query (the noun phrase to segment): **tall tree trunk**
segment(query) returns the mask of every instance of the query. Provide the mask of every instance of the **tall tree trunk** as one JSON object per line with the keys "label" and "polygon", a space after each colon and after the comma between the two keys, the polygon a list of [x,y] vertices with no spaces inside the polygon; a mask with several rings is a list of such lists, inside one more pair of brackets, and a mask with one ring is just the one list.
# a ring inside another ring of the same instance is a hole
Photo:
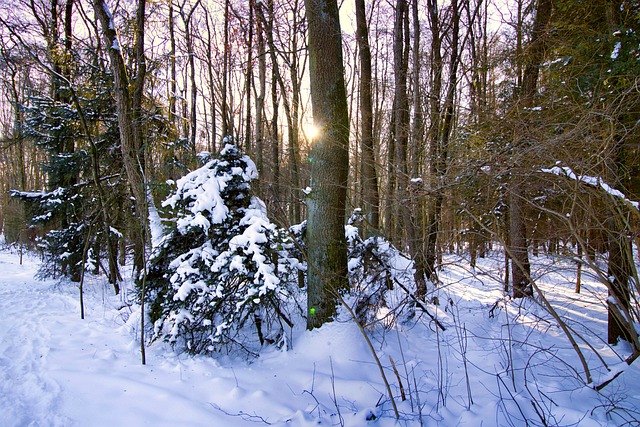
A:
{"label": "tall tree trunk", "polygon": [[[524,164],[519,164],[514,168],[509,188],[510,229],[510,256],[512,260],[512,282],[514,298],[521,298],[532,294],[528,248],[525,219],[523,208],[525,200],[523,173],[519,173],[517,169],[524,170]],[[544,59],[546,40],[546,30],[551,18],[552,0],[538,0],[531,38],[527,51],[526,63],[522,77],[522,84],[519,108],[526,112],[534,106],[534,99],[537,89],[537,84],[540,66]],[[521,135],[519,128],[516,132],[516,139],[522,142],[522,146],[518,149],[526,153],[528,144],[526,135]]]}
{"label": "tall tree trunk", "polygon": [[308,283],[308,309],[307,328],[315,328],[332,319],[335,314],[338,294],[348,287],[345,226],[348,168],[349,126],[342,49],[342,40],[339,19],[337,0],[305,0],[306,14],[308,23],[311,93],[314,123],[321,133],[315,138],[309,158],[311,165],[311,191],[307,199],[308,214],[307,218]]}
{"label": "tall tree trunk", "polygon": [[[258,171],[262,173],[264,168],[264,117],[266,89],[266,46],[265,35],[264,20],[262,17],[257,20],[256,37],[257,35],[258,85],[255,102],[256,106],[255,125],[256,140],[255,155]],[[256,13],[260,14],[260,9],[259,5],[255,5]],[[255,2],[257,0],[251,0]]]}
{"label": "tall tree trunk", "polygon": [[299,23],[298,18],[299,0],[294,0],[292,7],[293,19],[290,64],[290,76],[292,87],[292,93],[291,106],[289,115],[289,157],[291,173],[291,182],[290,221],[294,224],[298,224],[301,220],[300,191],[301,187],[300,168],[299,124],[300,104],[300,79],[299,72],[298,39]]}
{"label": "tall tree trunk", "polygon": [[405,234],[405,238],[414,262],[416,287],[416,296],[423,301],[426,294],[426,287],[424,263],[422,248],[422,241],[419,237],[419,233],[414,214],[415,206],[410,187],[410,180],[407,155],[408,151],[410,118],[409,109],[409,101],[407,91],[407,80],[409,56],[409,12],[407,0],[398,0],[396,4],[393,45],[395,86],[394,99],[396,163],[397,167],[397,201],[400,209],[402,224]]}
{"label": "tall tree trunk", "polygon": [[251,132],[252,121],[251,112],[251,90],[253,82],[253,46],[254,14],[254,2],[249,0],[248,36],[247,39],[247,66],[245,76],[245,90],[246,101],[245,124],[245,129],[243,138],[244,140],[244,152],[249,153],[251,149],[251,141],[252,137]]}
{"label": "tall tree trunk", "polygon": [[19,106],[22,101],[18,82],[16,78],[18,73],[16,68],[11,67],[11,84],[7,84],[12,99],[14,118],[13,116],[12,138],[15,142],[16,151],[16,155],[13,157],[17,163],[17,178],[11,183],[12,187],[16,184],[20,191],[26,190],[27,183],[26,178],[23,126],[24,128],[24,114]]}
{"label": "tall tree trunk", "polygon": [[457,0],[453,0],[451,6],[452,10],[451,51],[448,75],[447,90],[443,106],[443,116],[441,120],[442,124],[439,128],[439,133],[435,147],[435,155],[432,159],[435,184],[437,191],[432,203],[432,214],[429,220],[428,229],[428,242],[426,260],[426,269],[432,280],[437,277],[435,264],[437,256],[436,244],[442,220],[442,207],[444,195],[445,182],[449,158],[449,147],[453,126],[455,110],[455,96],[457,89],[457,73],[459,62],[459,27],[460,19],[459,6]]}
{"label": "tall tree trunk", "polygon": [[169,121],[172,126],[176,126],[176,104],[177,88],[176,65],[176,50],[175,27],[174,19],[173,0],[169,0],[168,17],[168,21],[170,41],[170,49],[169,56],[170,70],[169,98]]}
{"label": "tall tree trunk", "polygon": [[93,0],[94,12],[100,22],[114,80],[114,88],[123,162],[135,204],[136,212],[137,231],[134,236],[134,263],[136,271],[140,272],[144,267],[143,263],[145,246],[144,239],[148,215],[145,184],[143,176],[144,155],[142,149],[142,130],[140,124],[141,103],[146,67],[144,56],[144,28],[145,0],[138,0],[138,6],[136,24],[136,39],[135,54],[138,69],[130,91],[130,84],[112,16],[104,0]]}
{"label": "tall tree trunk", "polygon": [[[414,112],[411,135],[412,142],[411,146],[410,167],[411,177],[415,178],[419,177],[420,173],[421,157],[424,150],[424,118],[422,101],[423,93],[421,85],[421,66],[422,62],[420,48],[421,32],[419,14],[418,0],[411,0],[411,7],[412,25],[414,30],[413,37],[412,74],[413,72],[413,108]],[[419,224],[419,228],[423,228],[423,224]]]}
{"label": "tall tree trunk", "polygon": [[[632,222],[628,208],[618,201],[614,201],[606,223],[608,238],[607,245],[609,254],[608,265],[608,335],[608,344],[616,344],[620,339],[625,340],[633,347],[633,353],[628,360],[632,360],[640,354],[640,342],[631,308],[632,304],[631,298],[632,290],[638,289],[638,277],[634,261],[630,226]],[[637,180],[633,176],[633,169],[628,167],[628,158],[633,155],[635,134],[627,131],[632,123],[637,123],[638,100],[623,100],[627,97],[624,95],[616,99],[624,104],[615,106],[615,119],[616,129],[613,133],[613,151],[606,168],[612,176],[606,177],[607,181],[614,183],[615,187],[627,194],[633,193],[632,182]],[[618,1],[607,2],[607,28],[612,32],[625,27],[620,12],[622,8]],[[607,78],[620,78],[616,77],[607,76]]]}
{"label": "tall tree trunk", "polygon": [[223,54],[222,89],[221,104],[222,126],[222,134],[223,138],[229,135],[232,130],[229,122],[228,109],[228,76],[230,65],[229,26],[229,1],[225,0],[224,17],[224,39]]}
{"label": "tall tree trunk", "polygon": [[198,0],[187,13],[184,9],[184,5],[181,7],[180,12],[183,22],[185,30],[185,40],[187,51],[188,66],[190,93],[189,117],[188,138],[189,158],[188,162],[191,163],[196,156],[197,120],[197,94],[196,75],[195,54],[193,46],[193,41],[194,35],[192,29],[192,16],[202,0]]}
{"label": "tall tree trunk", "polygon": [[355,0],[356,22],[356,38],[359,50],[360,64],[360,82],[359,105],[361,121],[361,178],[362,198],[367,228],[373,231],[377,230],[379,226],[379,196],[375,156],[375,147],[373,133],[372,77],[371,50],[369,43],[368,29],[365,4],[364,0]]}
{"label": "tall tree trunk", "polygon": [[208,66],[206,67],[209,87],[210,101],[210,108],[211,122],[209,126],[210,128],[210,137],[209,135],[210,142],[209,151],[213,154],[216,150],[217,145],[216,140],[217,116],[216,109],[216,96],[215,81],[213,73],[214,66],[213,65],[213,43],[212,41],[213,35],[211,30],[210,17],[207,9],[205,7],[205,21],[207,32],[207,60]]}
{"label": "tall tree trunk", "polygon": [[195,54],[193,50],[193,37],[190,33],[190,18],[185,24],[187,51],[189,67],[190,97],[190,114],[189,149],[191,156],[195,157],[196,153],[197,121],[197,91],[195,71],[196,71],[195,62]]}
{"label": "tall tree trunk", "polygon": [[[173,0],[169,0],[168,11],[169,48],[169,78],[168,95],[169,109],[168,114],[170,130],[174,138],[178,137],[177,132],[173,132],[178,127],[176,111],[177,88],[176,53],[175,22],[174,17]],[[176,163],[176,143],[171,143],[166,151],[163,152],[165,160],[162,162],[165,166],[167,175],[172,179],[178,179],[177,172],[175,167]]]}
{"label": "tall tree trunk", "polygon": [[[430,185],[436,188],[440,185],[438,181],[438,174],[441,151],[440,143],[441,127],[441,106],[440,101],[443,82],[443,61],[441,49],[442,45],[442,37],[437,0],[428,0],[427,5],[431,32],[430,73],[430,125],[428,133],[429,143],[429,179]],[[438,279],[436,274],[438,225],[442,200],[432,200],[428,203],[427,212],[427,220],[425,245],[425,253],[426,273],[431,281],[435,283]],[[434,197],[438,197],[437,193]]]}

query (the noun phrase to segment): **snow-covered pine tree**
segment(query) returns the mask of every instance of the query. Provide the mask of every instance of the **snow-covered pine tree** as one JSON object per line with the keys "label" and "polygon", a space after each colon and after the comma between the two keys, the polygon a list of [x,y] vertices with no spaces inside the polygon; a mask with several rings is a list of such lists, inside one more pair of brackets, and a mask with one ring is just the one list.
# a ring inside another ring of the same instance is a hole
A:
{"label": "snow-covered pine tree", "polygon": [[84,215],[86,199],[81,186],[77,185],[79,177],[88,164],[88,156],[85,150],[74,150],[75,141],[81,138],[78,122],[78,112],[68,103],[57,101],[49,97],[31,97],[27,103],[21,106],[25,116],[23,130],[25,137],[33,139],[38,147],[47,153],[47,158],[42,167],[48,178],[49,191],[27,192],[13,191],[12,196],[26,203],[30,225],[42,226],[48,232],[39,240],[39,246],[43,253],[44,259],[39,272],[40,277],[54,277],[65,276],[74,281],[80,281],[82,242],[86,229],[82,219]]}
{"label": "snow-covered pine tree", "polygon": [[[118,178],[121,162],[113,149],[119,142],[111,95],[105,88],[107,76],[97,73],[90,66],[85,75],[93,77],[74,88],[85,119],[96,131],[94,135],[83,134],[80,112],[72,101],[70,89],[64,85],[58,86],[54,97],[44,95],[30,97],[20,106],[25,118],[22,128],[23,136],[32,140],[46,155],[46,159],[41,166],[48,179],[46,191],[11,191],[12,197],[25,203],[29,225],[44,231],[38,243],[44,259],[39,270],[39,277],[67,277],[73,281],[80,281],[82,265],[82,253],[87,239],[92,240],[97,260],[105,253],[107,243],[115,246],[118,233],[114,227],[122,227],[113,220],[121,210],[126,184]],[[97,168],[101,176],[112,175],[112,179],[105,179],[103,185],[112,189],[107,208],[109,216],[109,237],[105,237],[104,217],[98,204],[97,193],[92,167],[95,161],[99,161]],[[113,261],[108,266],[113,284],[119,275]],[[95,141],[96,152],[93,160],[87,143],[89,136]]]}
{"label": "snow-covered pine tree", "polygon": [[210,160],[203,166],[178,180],[176,191],[162,204],[175,212],[175,220],[170,231],[152,254],[146,284],[150,318],[154,324],[154,335],[192,354],[205,354],[219,351],[241,349],[253,354],[265,342],[284,343],[286,329],[293,327],[291,309],[297,287],[295,283],[297,261],[287,254],[293,243],[286,233],[267,219],[264,202],[251,195],[250,183],[257,177],[256,167],[249,157],[242,154],[228,137],[218,158]]}

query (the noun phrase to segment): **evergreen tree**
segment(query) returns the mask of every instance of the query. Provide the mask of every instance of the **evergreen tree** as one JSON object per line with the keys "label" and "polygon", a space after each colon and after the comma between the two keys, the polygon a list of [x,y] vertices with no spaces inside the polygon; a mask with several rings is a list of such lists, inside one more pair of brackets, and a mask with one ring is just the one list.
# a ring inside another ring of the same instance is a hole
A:
{"label": "evergreen tree", "polygon": [[[116,239],[121,237],[114,227],[117,223],[110,218],[116,218],[122,206],[123,182],[117,177],[123,163],[117,155],[118,133],[110,94],[105,89],[109,77],[90,68],[88,73],[91,77],[74,89],[78,104],[67,102],[71,97],[71,89],[67,87],[58,87],[61,100],[45,96],[33,96],[20,106],[25,118],[22,131],[25,137],[31,139],[38,148],[46,153],[46,161],[40,166],[48,178],[47,191],[12,191],[12,196],[26,203],[29,223],[44,230],[44,234],[39,243],[44,259],[39,272],[41,277],[68,277],[73,281],[80,281],[81,275],[82,254],[87,239],[94,240],[97,259],[101,258],[101,251],[115,253]],[[98,179],[103,179],[103,186],[110,186],[109,197],[102,208],[99,203],[96,185]],[[117,286],[119,275],[114,260],[109,261],[110,282]],[[96,133],[86,135],[81,124],[82,120]],[[107,227],[103,226],[105,219],[102,209],[107,209]],[[86,143],[90,139],[94,141],[93,145]],[[108,251],[105,245],[112,245]]]}
{"label": "evergreen tree", "polygon": [[77,120],[77,111],[69,104],[46,97],[32,97],[28,104],[22,106],[25,115],[24,136],[33,139],[38,147],[47,152],[47,160],[42,167],[48,178],[49,191],[33,192],[12,192],[13,196],[27,202],[31,225],[41,225],[48,231],[40,241],[40,248],[43,252],[45,260],[40,269],[40,276],[45,277],[58,277],[62,275],[69,277],[72,281],[80,281],[80,267],[82,256],[83,210],[84,197],[81,186],[77,184],[81,171],[88,166],[88,156],[85,150],[67,151],[60,148],[71,145],[81,136]]}
{"label": "evergreen tree", "polygon": [[256,349],[255,343],[284,343],[285,326],[293,326],[287,307],[294,301],[294,274],[297,261],[287,255],[293,243],[284,231],[278,228],[267,219],[264,202],[251,195],[250,183],[258,176],[255,164],[227,139],[227,143],[218,157],[178,180],[176,190],[162,205],[175,211],[175,219],[170,230],[151,256],[146,286],[151,319],[154,323],[156,338],[160,337],[192,354],[209,353],[221,350],[243,349],[251,353]]}

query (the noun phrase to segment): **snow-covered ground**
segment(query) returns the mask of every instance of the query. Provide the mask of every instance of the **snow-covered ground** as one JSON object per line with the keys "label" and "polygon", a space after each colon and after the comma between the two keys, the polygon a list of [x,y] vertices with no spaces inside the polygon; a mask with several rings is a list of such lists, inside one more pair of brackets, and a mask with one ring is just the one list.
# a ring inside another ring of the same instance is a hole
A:
{"label": "snow-covered ground", "polygon": [[[565,425],[593,426],[640,425],[640,361],[629,367],[621,361],[627,354],[624,345],[611,349],[606,344],[605,288],[584,273],[582,294],[574,294],[575,273],[571,264],[546,258],[533,259],[534,271],[545,294],[573,330],[590,367],[595,385],[621,369],[625,371],[599,393],[585,383],[585,372],[561,329],[547,312],[539,306],[539,298],[521,303],[502,300],[500,278],[501,254],[481,260],[473,275],[466,261],[451,256],[441,275],[443,286],[437,290],[440,306],[429,306],[447,330],[441,331],[428,316],[417,313],[416,318],[369,334],[399,409],[400,419],[397,423],[380,372],[357,326],[350,320],[339,321],[312,332],[292,330],[293,348],[285,351],[267,347],[256,360],[248,361],[222,356],[217,359],[174,354],[164,343],[152,343],[147,349],[147,365],[141,365],[137,338],[139,317],[135,307],[125,306],[100,277],[89,277],[85,284],[86,318],[80,319],[77,285],[33,279],[39,259],[28,255],[20,266],[18,253],[5,250],[0,253],[0,427],[29,426],[297,426],[336,425],[353,426],[490,426]],[[401,400],[400,382],[407,400]]]}

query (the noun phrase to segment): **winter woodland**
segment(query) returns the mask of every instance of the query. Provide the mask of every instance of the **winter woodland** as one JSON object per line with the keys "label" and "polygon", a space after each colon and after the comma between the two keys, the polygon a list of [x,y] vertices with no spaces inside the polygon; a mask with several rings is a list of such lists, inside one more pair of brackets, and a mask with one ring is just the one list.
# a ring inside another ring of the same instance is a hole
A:
{"label": "winter woodland", "polygon": [[279,426],[640,426],[640,249],[640,35],[640,4],[624,0],[403,0],[383,1],[345,0],[14,0],[0,11],[0,340],[0,425],[9,427],[90,425]]}

